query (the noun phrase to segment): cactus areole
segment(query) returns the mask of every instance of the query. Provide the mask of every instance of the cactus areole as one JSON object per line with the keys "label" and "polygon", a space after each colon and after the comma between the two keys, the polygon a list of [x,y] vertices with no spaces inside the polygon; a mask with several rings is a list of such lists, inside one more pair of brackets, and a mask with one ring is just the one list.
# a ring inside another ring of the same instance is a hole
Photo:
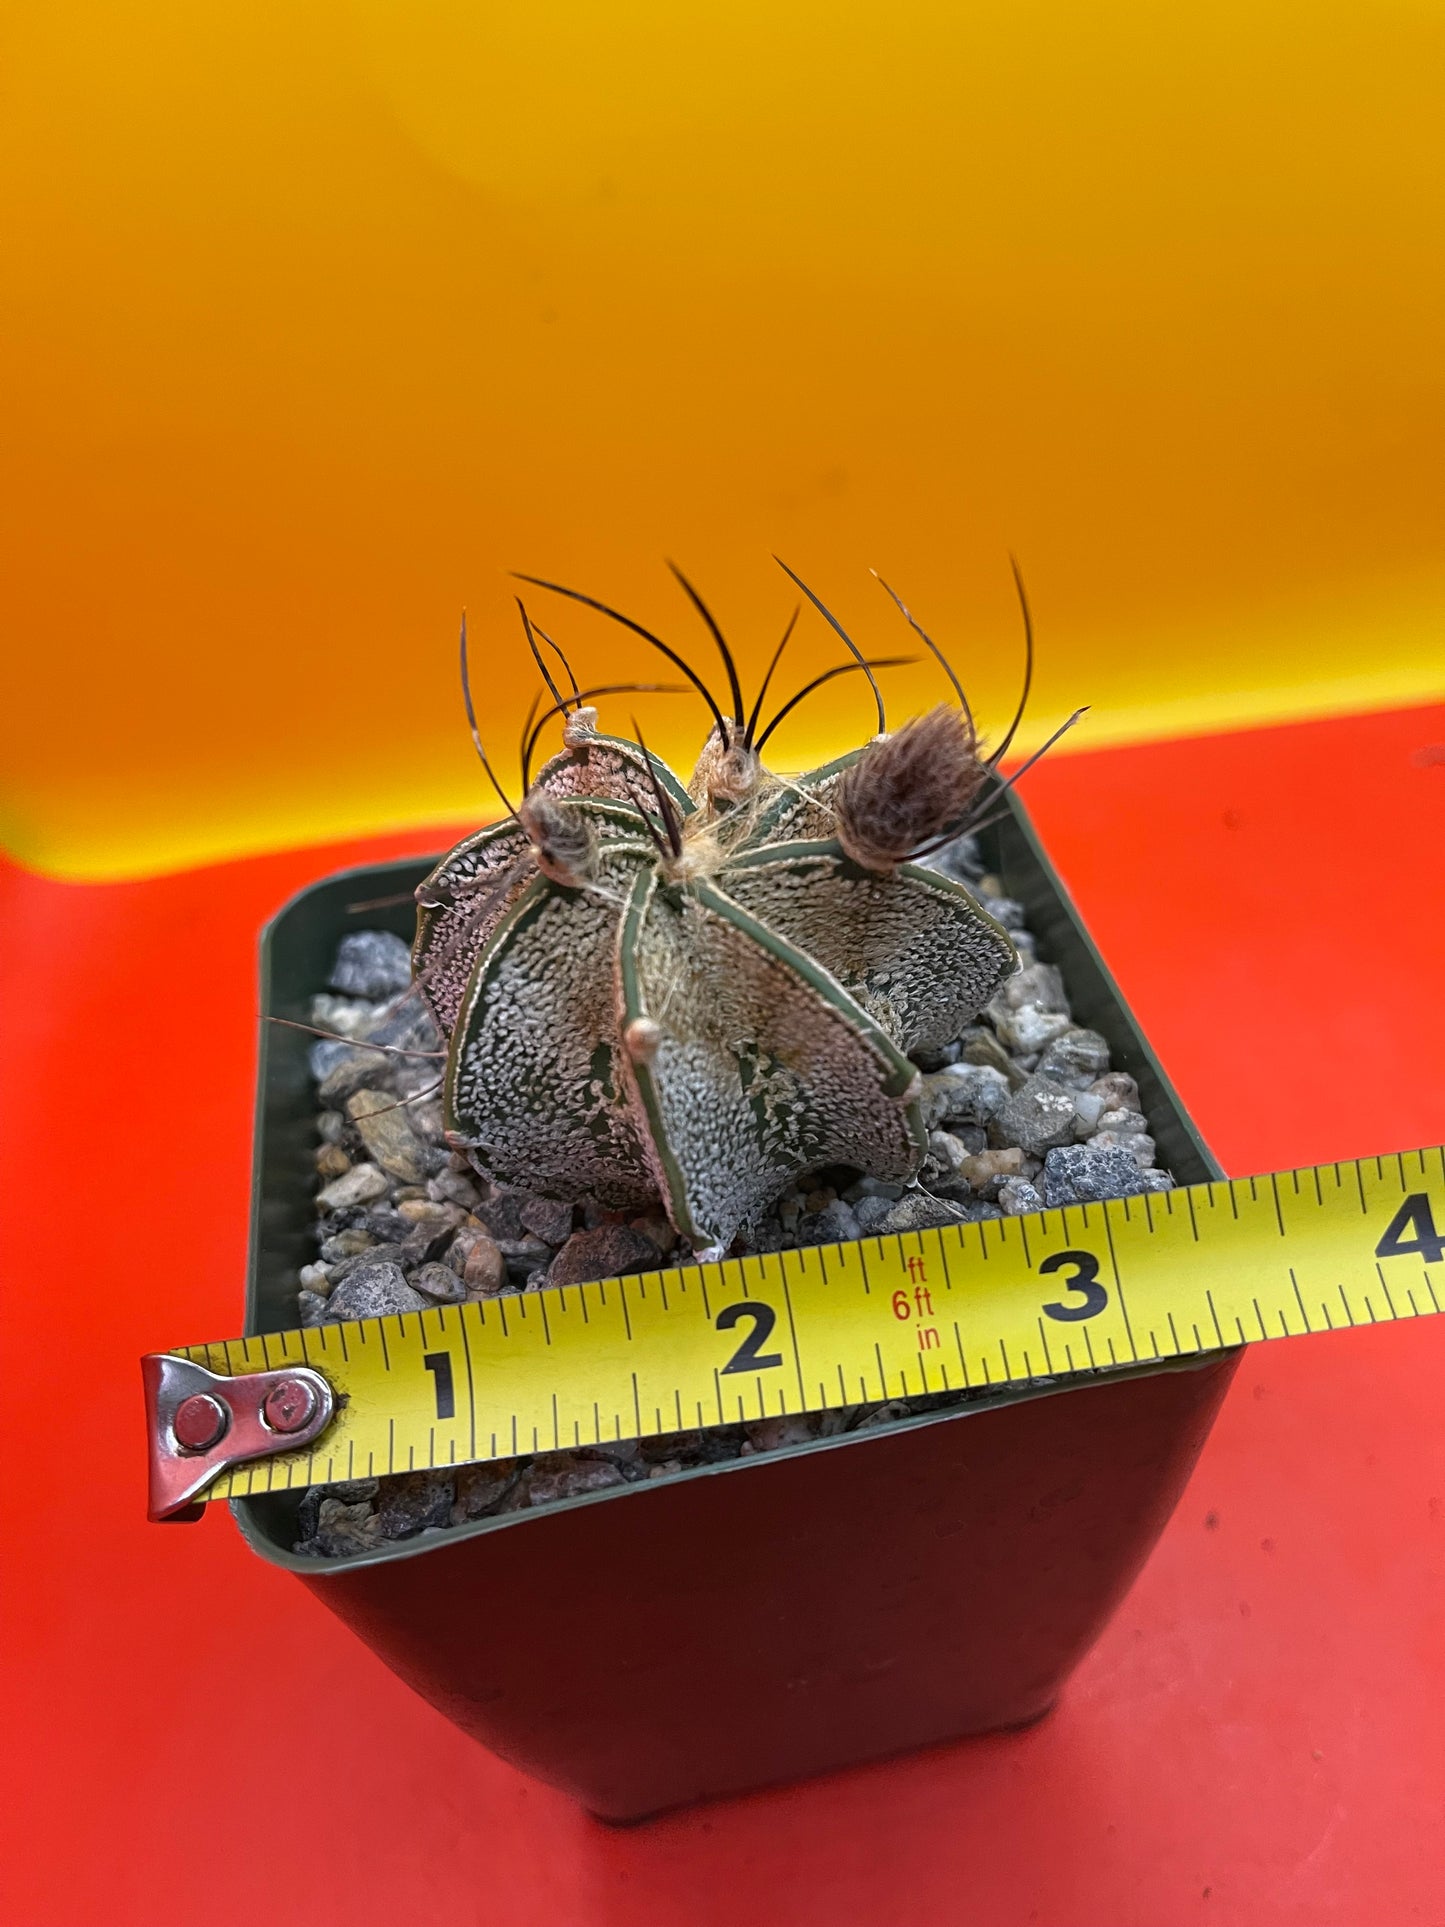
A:
{"label": "cactus areole", "polygon": [[717,1256],[805,1169],[841,1163],[893,1182],[915,1178],[928,1146],[912,1052],[957,1038],[1017,963],[1012,941],[961,883],[914,860],[965,828],[998,787],[994,759],[982,760],[967,707],[935,710],[795,780],[770,775],[754,747],[757,718],[719,717],[686,787],[640,742],[602,734],[584,691],[560,701],[565,745],[528,786],[519,809],[462,840],[419,886],[414,976],[449,1041],[444,1090],[449,1142],[489,1177],[577,1203],[638,1211],[659,1197],[675,1227],[698,1251]]}

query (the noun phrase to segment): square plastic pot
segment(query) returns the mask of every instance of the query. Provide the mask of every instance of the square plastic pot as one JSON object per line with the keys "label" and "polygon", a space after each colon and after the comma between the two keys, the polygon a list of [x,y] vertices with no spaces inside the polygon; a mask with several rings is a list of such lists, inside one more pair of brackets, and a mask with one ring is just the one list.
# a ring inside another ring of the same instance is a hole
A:
{"label": "square plastic pot", "polygon": [[[236,1501],[239,1527],[257,1554],[293,1572],[405,1681],[482,1744],[611,1820],[635,1820],[672,1806],[782,1781],[932,1743],[1026,1724],[1046,1713],[1139,1570],[1178,1500],[1238,1362],[1238,1352],[1053,1385],[1013,1386],[957,1410],[507,1515],[335,1561],[294,1554],[296,1496]],[[1025,908],[1042,953],[1061,967],[1076,1017],[1109,1040],[1115,1066],[1135,1075],[1163,1163],[1185,1184],[1220,1175],[1119,995],[1019,806],[987,837],[989,861]],[[263,1025],[247,1332],[294,1327],[296,1269],[312,1257],[314,1106],[304,1033]],[[408,906],[354,913],[348,906],[408,891],[429,866],[415,861],[344,873],[303,891],[269,925],[262,944],[262,1011],[303,1021],[347,929],[384,926],[411,936]]]}

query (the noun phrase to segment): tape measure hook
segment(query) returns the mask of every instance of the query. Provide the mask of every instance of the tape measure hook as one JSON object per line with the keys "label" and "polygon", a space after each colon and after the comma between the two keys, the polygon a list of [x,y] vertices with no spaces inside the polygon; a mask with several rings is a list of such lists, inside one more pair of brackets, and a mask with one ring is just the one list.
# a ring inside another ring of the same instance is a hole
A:
{"label": "tape measure hook", "polygon": [[233,1465],[306,1446],[319,1436],[333,1418],[337,1404],[330,1385],[320,1373],[304,1365],[231,1376],[218,1375],[189,1360],[165,1353],[145,1355],[141,1360],[146,1403],[149,1464],[148,1516],[153,1522],[199,1517],[194,1501],[210,1482]]}

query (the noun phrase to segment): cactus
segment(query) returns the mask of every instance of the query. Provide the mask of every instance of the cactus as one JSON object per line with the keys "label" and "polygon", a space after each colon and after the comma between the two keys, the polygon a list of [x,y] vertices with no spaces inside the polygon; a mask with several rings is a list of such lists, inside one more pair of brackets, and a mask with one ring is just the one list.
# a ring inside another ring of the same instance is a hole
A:
{"label": "cactus", "polygon": [[[589,690],[558,691],[528,626],[528,640],[564,723],[564,749],[528,780],[539,723],[524,748],[524,796],[517,810],[461,841],[421,884],[413,975],[449,1041],[444,1091],[449,1141],[490,1177],[571,1201],[631,1211],[660,1198],[674,1226],[697,1250],[718,1254],[806,1168],[842,1163],[894,1181],[913,1179],[927,1149],[911,1052],[958,1036],[1016,964],[1012,942],[960,883],[917,862],[978,818],[981,798],[997,794],[996,757],[981,758],[967,704],[934,710],[888,735],[878,697],[878,735],[831,764],[786,781],[762,765],[761,696],[747,717],[727,644],[687,583],[728,667],[733,714],[725,716],[689,665],[655,636],[594,602],[666,654],[706,696],[716,721],[686,786],[641,741],[601,734]],[[870,664],[846,637],[853,661],[878,693]]]}

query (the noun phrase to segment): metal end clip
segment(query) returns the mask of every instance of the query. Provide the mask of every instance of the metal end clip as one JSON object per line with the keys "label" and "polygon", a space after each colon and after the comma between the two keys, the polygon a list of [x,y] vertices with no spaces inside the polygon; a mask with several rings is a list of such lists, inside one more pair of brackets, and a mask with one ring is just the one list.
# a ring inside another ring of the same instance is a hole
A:
{"label": "metal end clip", "polygon": [[187,1359],[164,1353],[146,1355],[141,1360],[147,1412],[149,1467],[148,1516],[153,1521],[198,1518],[203,1510],[196,1497],[223,1471],[246,1461],[304,1447],[317,1438],[335,1415],[335,1397],[327,1380],[312,1368],[299,1366],[222,1377]]}

